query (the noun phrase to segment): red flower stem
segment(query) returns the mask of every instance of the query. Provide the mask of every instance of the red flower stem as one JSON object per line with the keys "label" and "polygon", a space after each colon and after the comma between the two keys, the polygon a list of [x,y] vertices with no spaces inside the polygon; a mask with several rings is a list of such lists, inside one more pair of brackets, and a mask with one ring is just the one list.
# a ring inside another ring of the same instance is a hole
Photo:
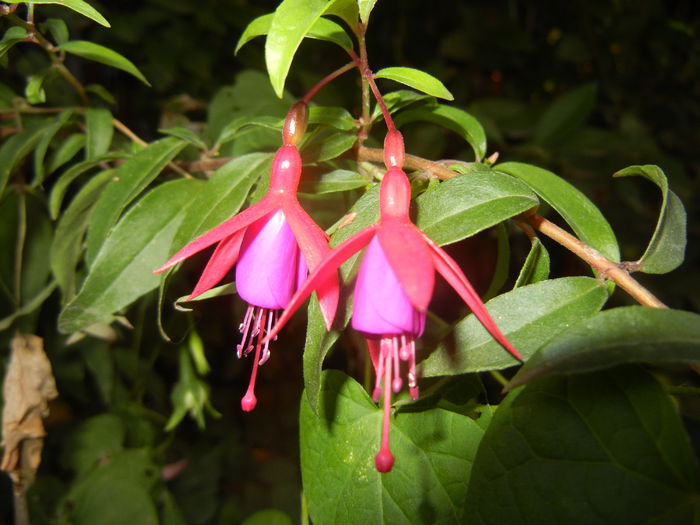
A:
{"label": "red flower stem", "polygon": [[312,87],[301,100],[305,103],[308,103],[318,92],[322,88],[327,84],[344,73],[355,67],[358,67],[358,64],[356,60],[352,60],[354,61],[348,63],[329,74],[318,82],[315,86]]}

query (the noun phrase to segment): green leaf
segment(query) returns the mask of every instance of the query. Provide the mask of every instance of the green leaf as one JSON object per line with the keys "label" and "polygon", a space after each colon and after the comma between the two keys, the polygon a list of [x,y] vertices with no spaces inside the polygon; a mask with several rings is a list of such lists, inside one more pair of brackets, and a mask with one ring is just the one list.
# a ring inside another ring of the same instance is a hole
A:
{"label": "green leaf", "polygon": [[[338,24],[330,20],[323,18],[318,18],[305,36],[313,39],[327,41],[334,43],[346,50],[353,50],[353,42],[342,27]],[[259,17],[254,20],[246,27],[237,44],[234,54],[237,54],[241,47],[254,38],[268,34],[275,14],[271,13]]]}
{"label": "green leaf", "polygon": [[441,81],[426,72],[412,68],[404,67],[388,67],[380,70],[374,74],[374,78],[381,78],[395,81],[432,96],[448,100],[454,100],[454,97]]}
{"label": "green leaf", "polygon": [[618,244],[611,227],[598,208],[581,192],[562,178],[547,170],[527,164],[515,162],[509,162],[496,165],[495,170],[504,172],[520,179],[524,182],[563,217],[574,231],[581,241],[596,249],[613,262],[619,262],[620,256]]}
{"label": "green leaf", "polygon": [[700,315],[680,310],[658,309],[640,306],[628,306],[602,311],[575,324],[560,333],[531,358],[513,379],[510,386],[515,387],[543,375],[584,372],[611,367],[622,363],[641,362],[661,362],[700,363]]}
{"label": "green leaf", "polygon": [[122,421],[116,414],[104,413],[85,420],[73,431],[67,440],[67,446],[61,458],[65,465],[78,474],[82,474],[88,472],[117,452],[121,451],[126,437],[126,430]]}
{"label": "green leaf", "polygon": [[51,4],[60,5],[68,8],[106,27],[111,27],[108,21],[95,9],[88,3],[83,0],[4,0],[5,3],[14,4],[34,4],[38,5],[47,4]]}
{"label": "green leaf", "polygon": [[46,100],[46,95],[42,85],[49,70],[29,76],[27,84],[25,88],[25,97],[29,103],[35,105],[44,103]]}
{"label": "green leaf", "polygon": [[494,267],[493,276],[487,290],[482,298],[483,301],[487,301],[495,296],[505,284],[509,277],[510,258],[511,254],[508,232],[505,223],[498,223],[495,228],[497,239],[497,258]]}
{"label": "green leaf", "polygon": [[0,146],[0,196],[4,190],[10,175],[19,164],[34,148],[40,140],[47,129],[54,125],[55,119],[47,119],[26,127],[21,131],[4,140]]}
{"label": "green leaf", "polygon": [[375,470],[374,457],[379,449],[382,418],[382,412],[356,382],[338,370],[324,371],[318,417],[304,398],[300,412],[300,432],[302,480],[311,518],[314,523],[352,524],[357,523],[460,523],[473,459],[489,417],[486,411],[478,420],[439,408],[417,412],[398,412],[390,419],[391,448],[395,461],[392,471],[383,475]]}
{"label": "green leaf", "polygon": [[650,165],[631,166],[615,173],[614,177],[641,176],[651,181],[661,189],[662,195],[662,204],[657,224],[653,235],[646,250],[640,259],[635,262],[636,269],[648,273],[656,274],[669,272],[680,266],[685,257],[686,239],[686,225],[687,219],[684,207],[677,195],[668,188],[668,182],[665,174],[658,166]]}
{"label": "green leaf", "polygon": [[357,0],[358,5],[359,9],[359,13],[362,23],[366,25],[368,22],[369,17],[374,7],[376,0]]}
{"label": "green leaf", "polygon": [[293,523],[292,519],[285,513],[279,510],[273,509],[266,509],[254,513],[254,514],[248,517],[243,521],[242,525],[292,525]]}
{"label": "green leaf", "polygon": [[357,0],[330,0],[324,12],[324,15],[329,16],[336,16],[343,20],[354,33],[357,34],[359,13]]}
{"label": "green leaf", "polygon": [[[433,99],[427,95],[410,90],[406,90],[402,89],[384,94],[384,101],[388,110],[392,114],[410,105],[420,102],[433,101]],[[379,105],[376,105],[372,113],[372,121],[383,117]]]}
{"label": "green leaf", "polygon": [[60,50],[91,60],[122,70],[134,76],[150,87],[149,82],[132,62],[120,54],[104,46],[87,41],[74,40],[66,42],[58,46]]}
{"label": "green leaf", "polygon": [[357,129],[356,123],[354,117],[344,108],[340,107],[318,106],[311,106],[309,109],[309,116],[308,120],[309,124],[321,124],[333,127],[341,130],[348,131]]}
{"label": "green leaf", "polygon": [[70,37],[68,28],[64,20],[56,18],[50,18],[41,24],[49,31],[53,37],[56,44],[60,45],[68,41]]}
{"label": "green leaf", "polygon": [[[321,396],[322,374],[323,362],[340,335],[337,329],[327,331],[325,325],[318,302],[315,297],[310,300],[308,309],[306,338],[303,356],[303,369],[306,398],[313,413],[318,413],[318,404]],[[348,322],[346,318],[344,325]],[[335,317],[340,318],[340,314]]]}
{"label": "green leaf", "polygon": [[72,166],[63,173],[61,175],[53,186],[49,200],[49,210],[52,219],[57,219],[60,211],[65,194],[70,184],[81,175],[105,162],[121,158],[121,155],[113,154],[109,154],[93,160],[85,161],[76,164]]}
{"label": "green leaf", "polygon": [[47,173],[50,174],[72,159],[86,144],[86,136],[82,133],[73,133],[66,138],[55,150],[50,157]]}
{"label": "green leaf", "polygon": [[206,183],[198,194],[192,196],[192,204],[188,209],[182,224],[175,236],[171,248],[173,253],[195,238],[212,228],[230,218],[238,212],[245,202],[253,185],[262,177],[270,172],[273,155],[266,153],[252,153],[236,158],[218,169]]}
{"label": "green leaf", "polygon": [[354,171],[339,169],[322,175],[317,181],[302,180],[300,187],[300,191],[308,193],[323,194],[338,192],[342,192],[354,189],[363,188],[371,184],[371,181],[366,177]]}
{"label": "green leaf", "polygon": [[699,511],[697,500],[698,488],[697,462],[675,408],[669,397],[651,376],[640,368],[627,367],[596,374],[551,378],[536,382],[510,394],[499,407],[483,438],[475,459],[466,502],[465,523],[501,524],[506,523],[565,523],[574,525],[596,523],[693,523]]}
{"label": "green leaf", "polygon": [[114,179],[103,192],[97,204],[90,224],[86,256],[88,266],[92,264],[100,247],[123,211],[158,175],[173,158],[185,147],[186,143],[176,138],[167,138],[152,143],[129,158],[116,170]]}
{"label": "green leaf", "polygon": [[49,146],[57,134],[66,124],[75,112],[71,109],[60,112],[53,124],[46,129],[41,139],[34,150],[34,167],[35,175],[32,181],[31,187],[36,187],[43,182],[45,175],[44,159]]}
{"label": "green leaf", "polygon": [[325,0],[284,0],[276,9],[269,31],[265,48],[265,58],[270,81],[277,96],[282,99],[285,81],[293,58],[301,42],[321,16],[328,5]]}
{"label": "green leaf", "polygon": [[29,314],[37,310],[51,295],[56,288],[58,282],[52,281],[47,285],[32,298],[28,300],[19,308],[13,311],[13,313],[6,317],[0,320],[0,331],[8,329],[16,319]]}
{"label": "green leaf", "polygon": [[[605,286],[595,279],[586,277],[569,277],[549,280],[518,288],[495,298],[486,303],[487,309],[503,333],[520,353],[526,359],[568,326],[597,312],[607,300],[608,296]],[[454,334],[449,340],[438,345],[421,364],[422,376],[430,377],[500,369],[519,364],[489,334],[472,313],[454,326]]]}
{"label": "green leaf", "polygon": [[114,170],[106,170],[91,178],[78,192],[60,218],[53,239],[49,253],[51,269],[62,291],[64,303],[75,295],[76,289],[76,267],[80,260],[84,249],[83,240],[93,210],[98,198],[104,187],[114,175]]}
{"label": "green leaf", "polygon": [[108,109],[91,107],[86,110],[87,139],[86,146],[86,160],[93,160],[107,153],[110,147],[114,130],[112,114]]}
{"label": "green leaf", "polygon": [[414,109],[410,109],[400,113],[395,120],[397,128],[414,121],[424,121],[431,122],[444,127],[458,134],[472,147],[477,161],[481,160],[486,152],[486,136],[483,127],[475,118],[465,111],[456,107],[437,104],[422,106]]}
{"label": "green leaf", "polygon": [[261,127],[281,131],[284,120],[276,117],[266,116],[260,116],[256,117],[248,115],[244,115],[233,120],[222,128],[213,150],[218,150],[220,146],[238,136],[247,128],[252,127]]}
{"label": "green leaf", "polygon": [[494,172],[458,176],[441,183],[437,188],[421,195],[416,199],[417,211],[417,225],[439,245],[449,244],[463,239],[536,206],[538,201],[535,195],[523,184],[511,177]]}
{"label": "green leaf", "polygon": [[151,495],[159,470],[150,458],[147,450],[132,449],[120,451],[105,459],[104,463],[76,481],[72,486],[65,500],[69,522],[78,525],[86,525],[98,523],[102,525],[158,525],[158,513]]}
{"label": "green leaf", "polygon": [[517,278],[514,288],[516,288],[546,280],[549,276],[550,268],[550,259],[547,250],[538,238],[535,236],[530,239],[531,243],[531,248]]}
{"label": "green leaf", "polygon": [[338,157],[353,147],[357,140],[357,134],[339,131],[332,132],[317,138],[313,143],[306,145],[302,151],[305,162],[313,163],[327,161]]}
{"label": "green leaf", "polygon": [[0,41],[0,58],[2,58],[15,44],[24,40],[28,38],[28,34],[25,28],[17,26],[12,26],[4,33],[3,37]]}
{"label": "green leaf", "polygon": [[59,318],[59,329],[64,332],[73,332],[82,330],[95,323],[111,321],[113,315],[149,291],[157,288],[160,277],[152,273],[169,255],[173,237],[184,216],[183,212],[191,201],[191,195],[200,188],[201,182],[194,179],[181,179],[162,184],[151,191],[127,212],[104,243],[78,295],[64,308]]}
{"label": "green leaf", "polygon": [[174,128],[163,129],[159,129],[158,132],[164,134],[176,137],[184,141],[189,143],[198,149],[204,151],[208,149],[207,145],[204,142],[195,132],[190,129],[183,127],[172,127]]}
{"label": "green leaf", "polygon": [[581,127],[588,119],[596,104],[597,87],[595,83],[590,83],[573,90],[552,103],[543,114],[536,126],[534,139],[536,143],[545,146],[551,146],[564,142],[570,135]]}

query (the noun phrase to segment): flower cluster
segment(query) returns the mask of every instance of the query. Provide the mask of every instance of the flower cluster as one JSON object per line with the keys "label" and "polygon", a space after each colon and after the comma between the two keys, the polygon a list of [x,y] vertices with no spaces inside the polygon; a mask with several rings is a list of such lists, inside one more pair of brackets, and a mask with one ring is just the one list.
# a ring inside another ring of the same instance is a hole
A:
{"label": "flower cluster", "polygon": [[301,172],[301,161],[297,148],[306,125],[306,104],[298,103],[290,111],[283,130],[284,144],[273,161],[269,192],[261,201],[196,239],[175,254],[158,272],[162,272],[199,251],[218,243],[192,294],[193,298],[214,286],[234,267],[238,293],[249,305],[240,329],[243,341],[237,347],[239,357],[256,352],[248,389],[241,402],[243,410],[250,411],[257,405],[254,390],[257,368],[269,358],[269,344],[312,292],[316,291],[326,327],[330,329],[336,311],[339,292],[338,267],[351,256],[366,247],[355,285],[351,326],[365,337],[375,372],[374,401],[378,403],[383,394],[384,416],[380,449],[374,459],[378,472],[389,472],[395,462],[388,443],[392,393],[403,389],[401,369],[404,362],[409,393],[414,400],[419,396],[416,369],[415,342],[422,334],[437,272],[452,286],[494,338],[517,359],[522,358],[497,327],[480,298],[454,260],[412,223],[409,216],[410,184],[402,168],[404,157],[403,139],[396,129],[389,130],[384,145],[386,172],[380,186],[380,219],[333,249],[328,248],[326,235],[300,207],[296,194]]}

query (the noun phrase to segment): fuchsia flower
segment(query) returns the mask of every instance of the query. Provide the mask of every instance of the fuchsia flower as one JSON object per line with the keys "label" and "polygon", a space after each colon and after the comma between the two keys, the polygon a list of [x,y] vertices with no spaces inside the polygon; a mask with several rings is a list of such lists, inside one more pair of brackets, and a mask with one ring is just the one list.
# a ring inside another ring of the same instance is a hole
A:
{"label": "fuchsia flower", "polygon": [[[253,411],[257,402],[254,391],[258,365],[262,365],[269,357],[269,338],[264,338],[275,322],[280,310],[286,307],[295,292],[306,277],[309,269],[314,269],[329,251],[327,236],[300,206],[296,194],[301,174],[301,159],[296,146],[303,135],[306,121],[306,104],[298,103],[293,106],[285,123],[283,134],[284,144],[273,159],[269,191],[262,200],[207,232],[184,247],[155,273],[160,273],[213,244],[218,243],[189,299],[193,299],[216,285],[236,265],[235,279],[238,293],[250,305],[239,328],[243,339],[237,347],[237,356],[248,355],[255,348],[255,359],[248,389],[241,402],[243,411]],[[330,328],[337,307],[339,287],[337,277],[330,275],[316,291],[326,326]]]}
{"label": "fuchsia flower", "polygon": [[467,304],[490,334],[509,352],[521,361],[521,356],[500,331],[488,312],[480,298],[454,260],[412,223],[409,217],[410,185],[406,175],[401,169],[403,162],[403,141],[399,132],[394,130],[389,133],[385,141],[385,162],[388,169],[380,185],[380,218],[378,222],[362,230],[326,254],[288,303],[285,310],[267,337],[273,337],[313,291],[325,287],[336,278],[338,267],[353,254],[367,246],[355,285],[352,326],[365,335],[376,374],[373,400],[379,402],[382,383],[384,394],[384,415],[381,446],[375,460],[377,470],[384,473],[391,470],[394,460],[389,447],[389,417],[391,402],[391,391],[401,391],[400,361],[408,362],[408,388],[413,399],[417,399],[418,393],[415,360],[415,341],[423,332],[427,308],[433,292],[435,271],[439,272]]}

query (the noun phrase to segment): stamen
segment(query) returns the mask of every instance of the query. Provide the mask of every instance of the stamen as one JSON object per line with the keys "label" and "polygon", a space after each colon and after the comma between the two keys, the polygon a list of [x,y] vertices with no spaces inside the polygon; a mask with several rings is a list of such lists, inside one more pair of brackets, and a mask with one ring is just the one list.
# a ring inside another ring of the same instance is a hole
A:
{"label": "stamen", "polygon": [[[263,339],[265,334],[270,332],[272,328],[274,319],[274,315],[275,311],[270,311],[267,320],[267,325],[266,330],[259,335],[259,339]],[[264,343],[262,355],[258,365],[262,365],[270,358],[269,344],[269,340]]]}
{"label": "stamen", "polygon": [[384,365],[386,353],[386,341],[383,337],[380,341],[380,354],[378,359],[378,363],[375,380],[375,385],[372,397],[374,402],[378,404],[381,394],[381,383],[384,373]]}
{"label": "stamen", "polygon": [[401,360],[406,361],[408,360],[410,355],[409,350],[407,347],[407,339],[405,334],[401,334],[400,338],[401,342],[399,354]]}
{"label": "stamen", "polygon": [[399,359],[399,352],[398,347],[399,341],[397,337],[393,336],[390,340],[391,347],[390,348],[390,356],[393,360],[394,372],[395,377],[393,378],[392,385],[392,389],[394,393],[400,392],[402,388],[403,382],[400,376]]}
{"label": "stamen", "polygon": [[[253,410],[258,402],[254,392],[255,384],[260,358],[262,343],[262,336],[257,338],[257,342],[255,346],[255,356],[251,375],[248,388],[244,396],[241,401],[241,406],[243,411],[249,412]],[[267,309],[261,308],[260,307],[256,321],[259,323],[261,320],[264,326],[267,315]]]}
{"label": "stamen", "polygon": [[242,339],[240,344],[236,346],[238,359],[242,358],[245,348],[246,354],[250,351],[247,344],[248,335],[255,307],[249,305],[248,307],[242,323],[239,326],[239,332],[243,333]]}
{"label": "stamen", "polygon": [[384,474],[392,470],[394,459],[389,447],[389,428],[391,404],[391,391],[392,359],[390,355],[387,355],[385,361],[384,391],[383,422],[381,447],[375,458],[375,464],[378,471]]}
{"label": "stamen", "polygon": [[408,376],[408,380],[409,392],[413,400],[417,400],[419,396],[419,389],[417,385],[416,367],[415,352],[415,341],[411,337],[410,345],[409,368]]}

